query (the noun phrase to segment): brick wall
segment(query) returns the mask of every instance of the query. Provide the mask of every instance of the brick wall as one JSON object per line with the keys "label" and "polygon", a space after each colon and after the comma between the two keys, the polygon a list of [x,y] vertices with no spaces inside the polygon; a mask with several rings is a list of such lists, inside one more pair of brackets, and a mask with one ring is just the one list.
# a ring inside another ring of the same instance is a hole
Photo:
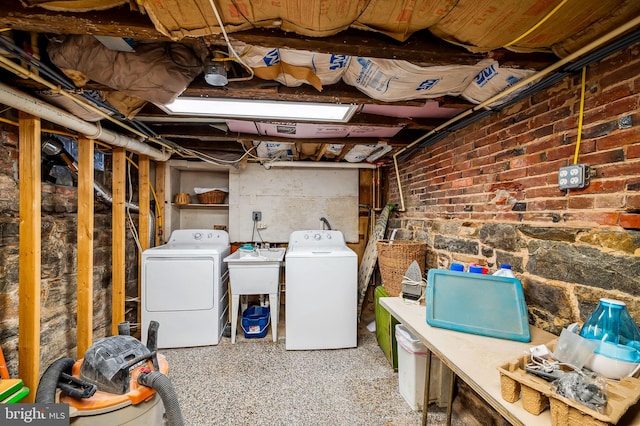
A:
{"label": "brick wall", "polygon": [[[558,189],[558,172],[560,167],[572,164],[577,138],[581,83],[581,75],[568,77],[549,88],[472,124],[423,149],[398,165],[406,211],[393,214],[386,230],[399,229],[396,238],[426,240],[429,246],[425,268],[448,268],[452,262],[477,263],[495,269],[499,263],[510,263],[523,284],[530,323],[558,335],[564,326],[574,322],[584,322],[603,296],[625,301],[636,323],[640,325],[640,111],[640,45],[636,45],[587,68],[584,121],[578,161],[595,169],[596,175],[585,189],[562,191]],[[465,383],[458,382],[457,402],[462,400],[463,416],[470,411],[477,424],[506,424],[500,415],[488,407]],[[401,204],[394,168],[388,168],[387,203]]]}
{"label": "brick wall", "polygon": [[[64,356],[76,358],[76,322],[77,302],[75,297],[77,284],[77,188],[42,183],[41,266],[41,373],[55,360]],[[18,359],[19,247],[19,215],[17,127],[0,124],[0,342],[12,377],[18,377]],[[96,202],[94,225],[94,340],[110,335],[111,319],[111,211],[109,206]],[[137,260],[134,242],[129,238],[127,244],[127,294],[137,296]],[[135,322],[135,315],[131,315],[130,321]]]}
{"label": "brick wall", "polygon": [[[581,83],[581,75],[570,76],[549,88],[487,117],[433,144],[414,152],[411,158],[398,164],[406,210],[390,220],[388,230],[399,228],[402,238],[427,240],[429,248],[426,268],[448,268],[452,261],[480,263],[494,269],[498,263],[510,263],[523,283],[531,323],[558,334],[565,325],[577,321],[584,321],[597,304],[600,297],[611,297],[625,301],[636,321],[640,325],[640,114],[638,110],[640,98],[640,45],[636,45],[587,68],[583,131],[578,162],[592,167],[596,173],[587,188],[563,191],[558,188],[558,169],[572,164],[577,138]],[[400,203],[394,168],[389,168],[387,198],[389,203]]]}

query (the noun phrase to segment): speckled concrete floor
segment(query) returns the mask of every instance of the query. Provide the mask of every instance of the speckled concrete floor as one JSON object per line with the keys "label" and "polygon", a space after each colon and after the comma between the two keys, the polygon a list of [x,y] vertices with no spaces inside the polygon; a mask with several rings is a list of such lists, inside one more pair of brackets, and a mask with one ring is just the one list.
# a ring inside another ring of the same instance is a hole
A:
{"label": "speckled concrete floor", "polygon": [[[397,372],[392,369],[378,345],[375,336],[364,328],[359,331],[357,348],[313,351],[286,351],[283,321],[280,322],[278,342],[272,342],[271,331],[263,339],[244,339],[241,328],[235,344],[227,337],[223,337],[219,345],[198,348],[165,349],[160,351],[170,362],[169,376],[177,393],[186,425],[420,425],[422,412],[412,411],[399,392]],[[444,411],[429,409],[429,425],[442,425],[446,424]],[[454,419],[453,425],[464,425]]]}

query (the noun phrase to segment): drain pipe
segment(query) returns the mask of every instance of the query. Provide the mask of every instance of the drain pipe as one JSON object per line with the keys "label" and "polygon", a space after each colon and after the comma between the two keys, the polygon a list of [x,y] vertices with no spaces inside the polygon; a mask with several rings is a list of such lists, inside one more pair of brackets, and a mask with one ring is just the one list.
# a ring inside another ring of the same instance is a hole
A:
{"label": "drain pipe", "polygon": [[0,83],[0,103],[31,114],[51,122],[73,130],[85,136],[90,139],[102,141],[113,146],[122,147],[137,154],[147,156],[153,160],[163,162],[168,160],[171,154],[170,152],[163,152],[137,140],[132,138],[103,128],[99,125],[87,122],[76,117],[59,108],[52,106],[38,99],[27,94],[14,89],[4,83]]}
{"label": "drain pipe", "polygon": [[484,108],[510,94],[550,74],[565,65],[573,61],[619,36],[639,25],[640,25],[640,16],[639,16],[595,40],[562,59],[531,76],[522,80],[475,106],[455,116],[449,120],[433,129],[411,143],[404,147],[393,155],[394,166],[400,199],[401,208],[397,210],[401,212],[406,212],[401,182],[399,174],[398,157],[405,152],[424,140],[462,119]]}

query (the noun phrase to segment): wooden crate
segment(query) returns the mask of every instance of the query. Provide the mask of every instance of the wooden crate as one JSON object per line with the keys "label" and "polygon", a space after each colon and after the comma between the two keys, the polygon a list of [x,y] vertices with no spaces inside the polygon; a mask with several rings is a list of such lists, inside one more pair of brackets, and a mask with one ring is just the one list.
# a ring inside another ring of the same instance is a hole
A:
{"label": "wooden crate", "polygon": [[[607,380],[607,390],[608,402],[604,413],[599,413],[577,402],[559,395],[554,392],[550,383],[541,378],[526,372],[525,368],[529,358],[527,354],[517,359],[506,363],[498,367],[500,375],[501,391],[503,399],[509,402],[515,402],[522,398],[522,404],[525,410],[535,415],[539,414],[547,409],[551,410],[552,426],[576,425],[585,426],[604,426],[615,425],[627,411],[631,407],[640,400],[640,378],[627,377],[618,381],[612,380]],[[555,346],[556,339],[545,346],[552,351]]]}

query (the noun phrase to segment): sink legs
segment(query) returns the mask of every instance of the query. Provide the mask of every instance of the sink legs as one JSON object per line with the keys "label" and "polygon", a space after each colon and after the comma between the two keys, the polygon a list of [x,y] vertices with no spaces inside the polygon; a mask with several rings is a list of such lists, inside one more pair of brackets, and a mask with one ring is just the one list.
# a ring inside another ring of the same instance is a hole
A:
{"label": "sink legs", "polygon": [[236,332],[238,316],[239,300],[240,295],[236,295],[232,294],[232,309],[231,332],[231,339],[232,343],[235,343],[236,339]]}
{"label": "sink legs", "polygon": [[[272,337],[273,342],[277,342],[277,336],[279,313],[279,302],[278,293],[269,293],[270,313],[270,318]],[[236,334],[239,308],[246,309],[247,305],[245,301],[246,297],[243,297],[243,306],[240,308],[240,295],[231,294],[232,303],[231,310],[232,311],[231,326],[231,341],[234,345],[236,341]]]}

